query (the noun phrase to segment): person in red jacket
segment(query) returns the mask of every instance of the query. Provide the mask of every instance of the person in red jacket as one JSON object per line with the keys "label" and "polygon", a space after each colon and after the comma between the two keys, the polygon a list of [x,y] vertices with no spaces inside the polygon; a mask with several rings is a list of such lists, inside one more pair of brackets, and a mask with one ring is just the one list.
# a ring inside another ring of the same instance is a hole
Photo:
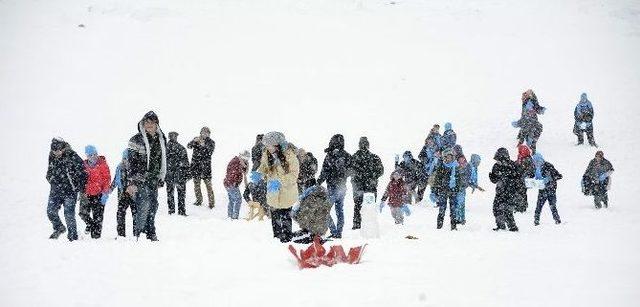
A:
{"label": "person in red jacket", "polygon": [[228,209],[228,217],[232,219],[238,219],[242,197],[239,187],[246,175],[248,168],[248,160],[250,159],[250,155],[248,151],[244,151],[239,155],[233,158],[228,164],[224,181],[224,186],[228,193],[229,200]]}
{"label": "person in red jacket", "polygon": [[396,224],[403,224],[404,218],[404,213],[410,214],[404,200],[408,199],[409,191],[405,185],[404,181],[402,178],[402,173],[398,168],[391,174],[391,179],[389,183],[381,200],[382,199],[381,210],[385,203],[389,205],[391,212]]}
{"label": "person in red jacket", "polygon": [[86,211],[79,213],[87,225],[87,230],[94,239],[100,238],[102,229],[104,206],[107,202],[111,184],[111,179],[109,167],[104,156],[98,156],[96,148],[92,145],[85,146],[85,151],[87,158],[84,162],[84,167],[87,174],[88,178],[84,191],[86,196]]}

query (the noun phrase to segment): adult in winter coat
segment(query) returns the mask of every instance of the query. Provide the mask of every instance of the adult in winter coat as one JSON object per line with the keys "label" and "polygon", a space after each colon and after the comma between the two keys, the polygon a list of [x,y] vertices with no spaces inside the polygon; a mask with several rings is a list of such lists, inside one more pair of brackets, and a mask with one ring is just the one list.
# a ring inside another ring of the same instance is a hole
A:
{"label": "adult in winter coat", "polygon": [[323,237],[328,229],[328,221],[332,205],[329,200],[327,192],[324,187],[317,185],[312,185],[306,189],[300,196],[300,202],[299,207],[293,209],[293,220],[298,223],[300,230],[293,233],[293,241],[297,243],[302,243],[307,244],[312,242],[315,236]]}
{"label": "adult in winter coat", "polygon": [[583,176],[583,190],[586,195],[594,195],[594,202],[596,209],[600,209],[603,205],[606,209],[608,206],[608,191],[610,187],[610,177],[614,170],[612,164],[604,157],[604,153],[602,151],[598,151],[593,160],[591,160]]}
{"label": "adult in winter coat", "polygon": [[361,211],[364,193],[374,193],[377,199],[377,190],[378,180],[382,175],[384,170],[380,157],[369,151],[369,142],[367,137],[361,137],[359,141],[359,149],[352,157],[352,166],[353,176],[351,180],[353,193],[354,207],[353,225],[352,229],[360,229],[361,225]]}
{"label": "adult in winter coat", "polygon": [[[60,138],[54,138],[51,143],[48,161],[48,167],[46,175],[46,179],[50,185],[50,191],[47,208],[47,215],[53,227],[53,232],[49,239],[56,239],[68,229],[67,237],[71,242],[78,239],[75,215],[75,205],[77,198],[79,192],[83,191],[87,179],[87,175],[84,169],[82,160],[79,155],[72,150],[68,143]],[[59,218],[58,212],[63,205],[64,207],[64,215],[67,226],[66,228]]]}
{"label": "adult in winter coat", "polygon": [[248,163],[250,156],[249,151],[245,151],[232,159],[227,166],[225,179],[223,183],[225,188],[227,191],[229,199],[228,210],[228,217],[231,219],[238,219],[241,204],[242,200],[242,196],[239,187],[243,181],[249,168]]}
{"label": "adult in winter coat", "polygon": [[80,211],[80,216],[86,224],[86,232],[91,234],[91,237],[95,239],[100,238],[101,234],[104,214],[104,207],[106,204],[110,190],[111,179],[110,170],[104,156],[98,156],[97,149],[92,145],[85,146],[85,153],[88,157],[83,163],[86,172],[88,176],[87,182],[85,186],[84,193],[86,197],[85,209]]}
{"label": "adult in winter coat", "polygon": [[267,183],[267,202],[271,210],[272,225],[274,237],[279,238],[281,242],[290,242],[292,234],[291,208],[298,200],[297,180],[299,173],[299,164],[295,150],[286,140],[285,136],[279,132],[269,132],[264,136],[263,141],[265,148],[261,159],[260,166],[255,174],[264,178]]}
{"label": "adult in winter coat", "polygon": [[583,133],[586,133],[588,140],[589,144],[594,147],[598,147],[597,146],[594,140],[593,131],[593,123],[594,111],[593,107],[591,103],[588,99],[586,93],[582,93],[579,103],[575,106],[574,115],[575,122],[573,132],[577,135],[578,139],[577,145],[580,145],[584,143]]}
{"label": "adult in winter coat", "polygon": [[351,174],[351,169],[352,159],[351,155],[344,150],[344,137],[340,134],[336,134],[331,139],[328,146],[325,150],[326,155],[322,167],[320,175],[318,179],[319,186],[326,181],[329,198],[335,209],[337,220],[337,225],[330,216],[329,225],[331,233],[330,237],[335,238],[341,238],[344,222],[344,212],[343,208],[346,191],[346,183],[347,179]]}
{"label": "adult in winter coat", "polygon": [[[259,203],[269,217],[270,215],[270,210],[266,198],[267,191],[266,186],[266,181],[259,175],[257,176],[253,176],[249,182],[245,187],[243,194],[245,201],[254,201]],[[263,152],[265,148],[263,142],[264,134],[258,134],[256,137],[256,142],[252,148],[251,152],[252,166],[252,174],[257,174],[257,170],[259,167]]]}
{"label": "adult in winter coat", "polygon": [[449,149],[453,148],[456,144],[457,140],[457,136],[455,132],[453,131],[451,123],[447,122],[444,127],[445,127],[445,130],[442,136],[442,146],[443,150]]}
{"label": "adult in winter coat", "polygon": [[528,146],[524,144],[522,144],[517,147],[518,151],[518,155],[516,163],[520,168],[521,173],[523,178],[516,183],[517,191],[512,202],[511,206],[512,211],[516,212],[525,213],[528,207],[528,201],[527,190],[525,182],[525,178],[527,178],[529,173],[531,173],[534,169],[533,162],[531,157],[532,153]]}
{"label": "adult in winter coat", "polygon": [[437,220],[437,228],[441,229],[443,225],[447,206],[447,202],[449,205],[451,230],[457,230],[456,226],[457,222],[455,213],[457,204],[457,197],[458,193],[462,188],[462,170],[459,164],[455,159],[454,152],[451,149],[443,151],[443,161],[439,163],[434,172],[434,182],[433,187],[437,196],[437,203],[439,208],[439,212]]}
{"label": "adult in winter coat", "polygon": [[532,172],[530,172],[529,177],[532,177],[538,180],[542,180],[545,185],[544,189],[539,190],[536,209],[534,215],[534,225],[539,225],[540,215],[543,206],[547,200],[556,224],[560,224],[561,222],[556,206],[557,198],[556,199],[557,180],[562,179],[562,176],[551,163],[545,161],[540,153],[536,153],[532,157],[534,168]]}
{"label": "adult in winter coat", "polygon": [[382,201],[381,208],[386,204],[390,207],[391,214],[394,219],[395,224],[403,224],[404,220],[404,213],[408,208],[406,202],[407,197],[409,192],[402,176],[402,172],[399,170],[395,170],[392,174],[389,183],[386,188],[381,200]]}
{"label": "adult in winter coat", "polygon": [[[466,159],[465,155],[456,156],[456,161],[458,162],[460,171],[460,179],[461,181],[460,188],[456,196],[456,204],[455,211],[456,223],[462,225],[466,224],[465,210],[466,198],[466,189],[470,186],[471,178],[471,166]],[[454,155],[458,155],[457,154],[454,149]]]}
{"label": "adult in winter coat", "polygon": [[493,205],[493,212],[496,223],[495,231],[508,229],[513,232],[518,231],[513,214],[511,209],[513,200],[513,195],[517,194],[518,185],[518,181],[522,179],[522,175],[521,170],[515,162],[510,160],[509,154],[507,148],[499,148],[494,156],[495,163],[489,176],[492,183],[496,184],[496,190]]}
{"label": "adult in winter coat", "polygon": [[399,161],[399,157],[396,155],[395,164],[395,168],[401,171],[403,178],[404,183],[407,185],[408,194],[407,195],[406,203],[412,203],[414,199],[418,199],[416,191],[415,191],[418,184],[424,174],[422,171],[423,168],[420,162],[414,159],[410,151],[405,151],[402,158],[402,161]]}
{"label": "adult in winter coat", "polygon": [[178,204],[178,215],[186,216],[185,200],[186,194],[186,183],[190,177],[190,169],[187,151],[177,140],[178,136],[178,132],[169,132],[169,141],[167,144],[167,172],[165,180],[166,184],[168,207],[169,214],[175,214],[175,204],[174,191],[177,190]]}
{"label": "adult in winter coat", "polygon": [[298,179],[298,190],[300,195],[305,190],[316,183],[315,177],[318,169],[318,161],[311,152],[306,152],[304,149],[300,148],[297,154],[299,160],[300,166],[300,173]]}
{"label": "adult in winter coat", "polygon": [[524,144],[525,140],[533,152],[535,152],[537,142],[543,130],[543,126],[538,119],[538,115],[544,114],[545,108],[539,105],[537,97],[533,91],[529,89],[522,94],[522,108],[521,117],[519,120],[512,123],[513,127],[520,128],[518,135],[518,145]]}
{"label": "adult in winter coat", "polygon": [[115,172],[113,181],[111,185],[111,191],[117,188],[118,202],[118,206],[116,214],[117,228],[118,236],[125,237],[126,235],[126,212],[127,208],[130,208],[132,216],[133,226],[134,230],[136,227],[136,205],[134,199],[125,190],[127,186],[127,178],[126,178],[129,167],[128,156],[128,149],[122,152],[122,160],[118,165]]}
{"label": "adult in winter coat", "polygon": [[155,224],[155,217],[158,207],[158,188],[163,186],[167,170],[167,150],[166,138],[159,125],[159,120],[157,115],[152,111],[147,112],[138,124],[138,133],[129,140],[128,157],[129,167],[127,170],[127,193],[133,197],[136,203],[136,229],[134,229],[134,235],[138,238],[143,231],[149,240],[154,241],[158,241]]}
{"label": "adult in winter coat", "polygon": [[438,124],[434,124],[429,133],[426,139],[429,140],[433,141],[434,149],[439,152],[442,148],[442,136],[439,131],[440,127],[440,125]]}
{"label": "adult in winter coat", "polygon": [[200,132],[200,136],[194,138],[187,146],[188,148],[193,150],[191,165],[191,174],[193,179],[196,198],[195,206],[200,206],[203,202],[200,184],[201,180],[204,181],[208,196],[209,206],[212,209],[215,205],[215,199],[211,181],[212,176],[211,165],[211,161],[212,155],[215,149],[215,142],[210,137],[210,129],[207,127],[203,127]]}
{"label": "adult in winter coat", "polygon": [[433,172],[434,169],[437,164],[437,159],[436,155],[439,150],[435,143],[434,139],[427,137],[425,140],[425,144],[422,149],[418,157],[420,164],[418,185],[417,183],[416,201],[418,202],[422,201],[425,192],[429,182],[429,178]]}

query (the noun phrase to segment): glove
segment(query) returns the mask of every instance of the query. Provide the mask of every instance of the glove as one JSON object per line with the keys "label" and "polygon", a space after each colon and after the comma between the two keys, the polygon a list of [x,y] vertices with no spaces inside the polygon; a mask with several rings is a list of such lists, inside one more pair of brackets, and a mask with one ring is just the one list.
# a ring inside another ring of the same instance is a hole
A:
{"label": "glove", "polygon": [[256,171],[252,171],[250,174],[250,178],[251,182],[256,183],[262,180],[262,174]]}
{"label": "glove", "polygon": [[275,193],[279,191],[281,187],[281,184],[279,180],[275,179],[271,180],[270,180],[267,185],[267,191],[270,193]]}
{"label": "glove", "polygon": [[100,200],[102,205],[106,205],[107,202],[109,197],[109,194],[105,193],[103,193]]}
{"label": "glove", "polygon": [[409,206],[406,204],[401,207],[402,212],[407,216],[410,216],[411,214],[411,212]]}
{"label": "glove", "polygon": [[519,125],[518,121],[514,121],[510,124],[515,128],[518,128],[519,126]]}
{"label": "glove", "polygon": [[599,179],[600,182],[602,182],[606,180],[608,176],[608,174],[606,173],[604,173],[600,175],[598,179]]}
{"label": "glove", "polygon": [[547,185],[550,181],[549,177],[544,177],[543,180],[544,184]]}
{"label": "glove", "polygon": [[381,213],[383,209],[386,204],[386,203],[385,201],[381,201],[379,207],[379,209],[380,213]]}

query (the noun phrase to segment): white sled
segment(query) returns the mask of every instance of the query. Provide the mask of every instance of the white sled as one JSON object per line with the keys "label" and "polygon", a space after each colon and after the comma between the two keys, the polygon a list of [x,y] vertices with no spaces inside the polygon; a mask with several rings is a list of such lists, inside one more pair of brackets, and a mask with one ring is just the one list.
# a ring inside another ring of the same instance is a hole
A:
{"label": "white sled", "polygon": [[541,190],[545,188],[545,184],[543,180],[539,180],[531,178],[526,178],[525,180],[525,184],[527,189],[536,189]]}

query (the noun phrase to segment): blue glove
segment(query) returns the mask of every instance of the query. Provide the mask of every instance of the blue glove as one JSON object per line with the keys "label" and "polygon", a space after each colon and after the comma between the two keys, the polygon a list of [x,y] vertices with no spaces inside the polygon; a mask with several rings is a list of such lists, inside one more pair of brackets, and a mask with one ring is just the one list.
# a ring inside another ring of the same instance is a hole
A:
{"label": "blue glove", "polygon": [[518,128],[519,126],[519,125],[518,121],[514,121],[510,124],[515,128]]}
{"label": "blue glove", "polygon": [[381,213],[383,209],[386,204],[384,201],[382,201],[379,206],[379,209],[380,213]]}
{"label": "blue glove", "polygon": [[252,171],[250,174],[250,178],[251,182],[256,183],[262,180],[262,174],[256,171]]}
{"label": "blue glove", "polygon": [[103,193],[100,200],[102,205],[104,206],[107,203],[109,196],[107,193]]}
{"label": "blue glove", "polygon": [[604,173],[599,176],[599,181],[602,182],[606,180],[608,176],[608,174],[606,173]]}
{"label": "blue glove", "polygon": [[401,207],[402,212],[407,216],[410,216],[411,214],[411,212],[409,206],[406,204]]}
{"label": "blue glove", "polygon": [[299,211],[300,207],[300,203],[296,203],[292,208],[292,212],[295,213]]}
{"label": "blue glove", "polygon": [[547,177],[543,177],[543,181],[546,186],[550,181],[551,180]]}
{"label": "blue glove", "polygon": [[275,193],[279,191],[281,187],[281,183],[280,181],[276,179],[273,179],[269,181],[267,185],[267,191],[270,193]]}
{"label": "blue glove", "polygon": [[430,201],[433,203],[437,203],[437,195],[436,197],[435,193],[432,192],[429,197]]}

